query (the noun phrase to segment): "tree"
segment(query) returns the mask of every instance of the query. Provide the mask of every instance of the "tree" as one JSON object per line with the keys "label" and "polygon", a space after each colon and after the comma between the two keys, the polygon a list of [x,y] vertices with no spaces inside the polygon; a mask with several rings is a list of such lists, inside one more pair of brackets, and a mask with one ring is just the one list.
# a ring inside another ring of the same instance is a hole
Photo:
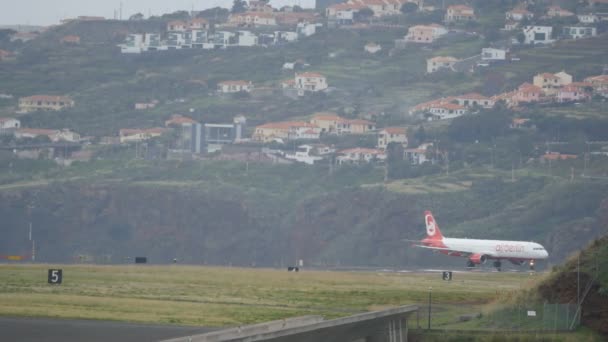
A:
{"label": "tree", "polygon": [[247,3],[243,0],[233,0],[233,5],[231,9],[231,13],[235,14],[236,13],[242,13],[246,11],[247,9]]}
{"label": "tree", "polygon": [[144,19],[144,15],[141,13],[138,13],[131,15],[129,18],[130,21],[137,21],[142,20]]}
{"label": "tree", "polygon": [[521,32],[516,35],[516,37],[517,41],[521,44],[523,44],[524,43],[526,38],[524,33],[522,32]]}
{"label": "tree", "polygon": [[402,5],[400,11],[404,14],[415,13],[418,9],[418,7],[416,3],[410,2],[406,2],[406,3]]}

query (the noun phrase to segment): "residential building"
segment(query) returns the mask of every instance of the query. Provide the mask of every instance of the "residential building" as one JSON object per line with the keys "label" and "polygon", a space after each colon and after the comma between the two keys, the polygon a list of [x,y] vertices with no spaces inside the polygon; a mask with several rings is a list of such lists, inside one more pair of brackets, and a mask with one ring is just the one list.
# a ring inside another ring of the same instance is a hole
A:
{"label": "residential building", "polygon": [[608,75],[599,75],[597,76],[593,76],[585,78],[584,81],[586,83],[590,83],[593,88],[594,93],[604,96],[604,97],[608,97]]}
{"label": "residential building", "polygon": [[417,25],[413,26],[408,29],[408,33],[405,39],[407,42],[418,43],[422,43],[426,44],[433,43],[437,39],[444,35],[448,32],[446,28],[440,25],[436,24],[431,24],[429,25]]}
{"label": "residential building", "polygon": [[432,151],[433,143],[424,143],[416,148],[404,149],[404,159],[409,162],[413,165],[420,165],[428,162],[433,163],[434,161],[431,155]]}
{"label": "residential building", "polygon": [[252,139],[255,141],[265,142],[293,140],[308,139],[318,139],[322,130],[316,125],[300,121],[291,121],[289,122],[274,122],[261,125],[256,127]]}
{"label": "residential building", "polygon": [[539,74],[534,76],[533,80],[533,84],[541,89],[545,95],[555,95],[558,89],[563,86],[572,83],[572,76],[562,71],[558,74],[546,73]]}
{"label": "residential building", "polygon": [[74,106],[74,101],[68,97],[64,96],[35,95],[34,96],[24,97],[19,99],[19,111],[24,113],[36,111],[45,110],[59,111],[64,109],[69,108]]}
{"label": "residential building", "polygon": [[553,28],[550,26],[526,26],[523,31],[525,37],[524,44],[547,44],[551,43],[555,40],[552,38]]}
{"label": "residential building", "polygon": [[335,113],[331,112],[322,112],[318,113],[315,113],[309,122],[317,126],[321,129],[321,133],[336,133],[338,122],[345,120],[339,116]]}
{"label": "residential building", "polygon": [[237,38],[236,33],[228,31],[216,31],[213,37],[213,41],[216,46],[220,46],[224,47],[236,45],[238,43],[238,39]]}
{"label": "residential building", "polygon": [[295,87],[298,91],[298,95],[301,96],[308,92],[317,92],[322,91],[328,88],[327,80],[325,76],[319,73],[311,72],[303,72],[295,75]]}
{"label": "residential building", "polygon": [[229,80],[231,81],[223,81],[218,83],[218,92],[226,94],[231,93],[247,92],[248,94],[253,88],[253,84],[251,81],[239,80],[233,80],[235,81]]}
{"label": "residential building", "polygon": [[455,118],[464,115],[466,112],[466,108],[458,104],[452,103],[441,103],[439,104],[434,104],[430,106],[429,110],[430,116],[429,114],[429,119],[440,119],[438,120]]}
{"label": "residential building", "polygon": [[509,127],[512,129],[520,129],[525,128],[528,126],[529,126],[530,119],[526,118],[514,118],[513,117],[512,122]]}
{"label": "residential building", "polygon": [[365,51],[369,53],[374,54],[382,50],[382,47],[378,44],[371,42],[367,44],[366,44],[364,48]]}
{"label": "residential building", "polygon": [[322,24],[314,24],[306,22],[298,22],[296,26],[296,32],[299,36],[308,37],[312,36],[315,34],[318,27],[322,27]]}
{"label": "residential building", "polygon": [[572,16],[576,15],[572,12],[564,9],[559,6],[550,6],[547,11],[547,16],[551,18],[558,17],[562,17]]}
{"label": "residential building", "polygon": [[335,159],[338,164],[365,164],[378,161],[382,161],[386,159],[386,154],[384,150],[378,149],[362,148],[358,147],[356,148],[346,149],[338,151],[339,156]]}
{"label": "residential building", "polygon": [[464,95],[454,97],[454,102],[456,102],[460,105],[466,107],[473,107],[477,106],[489,109],[489,108],[493,108],[495,104],[495,100],[482,95],[478,93],[469,93]]}
{"label": "residential building", "polygon": [[120,139],[120,143],[140,142],[143,141],[148,140],[152,138],[161,136],[167,129],[158,127],[157,128],[141,129],[120,129],[119,134]]}
{"label": "residential building", "polygon": [[347,3],[352,4],[357,4],[361,5],[370,9],[374,12],[374,17],[379,17],[395,15],[399,15],[401,14],[400,10],[402,5],[407,1],[403,0],[348,0]]}
{"label": "residential building", "polygon": [[13,134],[15,130],[19,129],[21,126],[20,120],[13,118],[0,118],[0,135],[2,135]]}
{"label": "residential building", "polygon": [[50,139],[61,131],[53,129],[44,129],[24,128],[20,128],[16,130],[15,129],[14,134],[15,138],[20,139],[24,139],[28,138],[31,139],[43,136],[45,136]]}
{"label": "residential building", "polygon": [[587,38],[597,36],[597,30],[595,27],[581,26],[566,26],[562,28],[562,35],[567,39],[576,39]]}
{"label": "residential building", "polygon": [[167,24],[167,31],[170,32],[184,32],[188,29],[190,25],[186,22],[181,20],[172,20],[174,21],[169,21]]}
{"label": "residential building", "polygon": [[355,15],[362,9],[366,6],[356,3],[340,3],[326,7],[326,17],[331,21],[339,25],[350,25],[354,23]]}
{"label": "residential building", "polygon": [[456,102],[454,97],[446,97],[448,98],[444,98],[433,100],[418,104],[410,109],[409,112],[410,115],[417,113],[419,113],[428,112],[432,106],[434,106],[448,103],[452,103]]}
{"label": "residential building", "polygon": [[245,12],[243,13],[239,13],[231,14],[227,24],[240,27],[247,27],[270,26],[276,26],[277,22],[274,13],[260,12]]}
{"label": "residential building", "polygon": [[507,21],[513,21],[517,22],[521,21],[525,19],[529,20],[534,18],[534,14],[531,12],[524,8],[515,8],[515,9],[508,11],[505,13],[505,17]]}
{"label": "residential building", "polygon": [[[324,156],[319,153],[317,146],[323,146],[322,149],[328,149],[329,147],[325,145],[306,144],[306,145],[299,145],[294,153],[286,153],[285,158],[293,160],[307,164],[312,165],[316,162],[323,160]],[[332,150],[335,151],[335,149]]]}
{"label": "residential building", "polygon": [[591,94],[589,90],[592,89],[592,85],[588,83],[579,82],[575,82],[564,86],[559,89],[556,95],[557,101],[561,103],[568,102],[577,102],[589,100],[591,98]]}
{"label": "residential building", "polygon": [[600,20],[599,16],[593,13],[589,13],[587,14],[581,14],[577,15],[577,17],[580,23],[585,24],[594,24],[600,22]]}
{"label": "residential building", "polygon": [[507,20],[505,23],[504,30],[508,31],[512,31],[516,29],[520,26],[520,22],[511,20]]}
{"label": "residential building", "polygon": [[211,28],[210,24],[208,20],[203,18],[195,18],[193,19],[192,19],[187,23],[190,30],[202,30],[206,31],[210,29]]}
{"label": "residential building", "polygon": [[482,48],[481,57],[482,61],[505,61],[509,59],[510,57],[510,52],[508,49],[492,48]]}
{"label": "residential building", "polygon": [[357,119],[343,119],[338,121],[336,127],[336,133],[340,135],[343,134],[364,134],[369,132],[375,130],[375,123],[367,120]]}
{"label": "residential building", "polygon": [[518,88],[512,98],[512,101],[514,105],[521,103],[532,103],[541,101],[543,95],[543,91],[540,87],[533,85],[529,83],[524,83]]}
{"label": "residential building", "polygon": [[432,73],[444,69],[453,70],[452,68],[456,62],[458,62],[457,58],[449,56],[438,56],[427,59],[427,73]]}
{"label": "residential building", "polygon": [[472,21],[476,20],[474,10],[472,7],[465,5],[452,5],[447,8],[444,20],[447,24],[448,23],[467,21]]}
{"label": "residential building", "polygon": [[248,4],[248,6],[247,10],[251,12],[259,12],[272,13],[274,10],[272,6],[267,2],[263,1],[250,0]]}
{"label": "residential building", "polygon": [[400,144],[404,147],[407,147],[408,144],[407,129],[403,127],[388,127],[383,129],[378,132],[378,139],[377,148],[385,150],[390,143],[396,143]]}
{"label": "residential building", "polygon": [[80,134],[73,132],[68,129],[57,130],[54,134],[53,133],[50,137],[51,141],[54,142],[61,142],[59,141],[68,142],[79,142],[81,137],[80,138]]}
{"label": "residential building", "polygon": [[154,101],[146,102],[135,103],[134,108],[136,110],[145,110],[155,108],[159,102],[158,100],[152,100]]}
{"label": "residential building", "polygon": [[18,32],[10,36],[10,42],[20,41],[24,43],[32,40],[37,38],[41,35],[40,34],[36,32]]}
{"label": "residential building", "polygon": [[187,126],[191,126],[198,123],[197,121],[191,118],[177,114],[173,114],[170,119],[166,120],[165,123],[165,127],[174,127]]}
{"label": "residential building", "polygon": [[[288,26],[292,27],[304,23],[313,23],[319,20],[316,13],[310,12],[280,12],[278,13],[274,13],[277,25]],[[315,23],[310,25],[316,25]]]}
{"label": "residential building", "polygon": [[258,45],[258,36],[253,33],[249,31],[238,31],[238,46],[247,46],[249,47]]}

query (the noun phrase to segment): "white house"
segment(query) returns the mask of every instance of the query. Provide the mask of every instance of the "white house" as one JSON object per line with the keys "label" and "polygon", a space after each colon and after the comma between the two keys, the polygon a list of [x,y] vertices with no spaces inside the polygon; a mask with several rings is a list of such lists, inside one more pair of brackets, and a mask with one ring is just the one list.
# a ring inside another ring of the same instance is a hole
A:
{"label": "white house", "polygon": [[315,147],[312,145],[300,145],[294,153],[286,153],[285,158],[293,160],[307,164],[312,165],[316,162],[324,159],[322,156],[314,155]]}
{"label": "white house", "polygon": [[491,98],[486,97],[478,93],[470,93],[454,97],[454,101],[458,103],[458,105],[466,107],[472,107],[477,106],[485,108],[493,108],[495,104],[495,100]]}
{"label": "white house", "polygon": [[600,20],[599,16],[595,14],[591,13],[587,14],[579,14],[577,17],[580,23],[587,24],[591,24],[598,23]]}
{"label": "white house", "polygon": [[390,143],[396,143],[400,144],[404,147],[407,147],[408,143],[407,133],[407,129],[403,127],[388,127],[379,131],[378,136],[378,140],[377,147],[380,149],[386,149]]}
{"label": "white house", "polygon": [[339,151],[338,152],[340,155],[336,158],[337,164],[354,164],[371,163],[371,162],[384,160],[386,159],[386,155],[384,151],[379,149],[361,148],[352,148]]}
{"label": "white house", "polygon": [[450,103],[441,103],[437,104],[430,105],[429,112],[433,115],[429,118],[441,119],[449,119],[458,117],[464,115],[466,111],[465,107],[458,104]]}
{"label": "white house", "polygon": [[0,118],[0,135],[9,134],[13,134],[15,130],[19,129],[21,126],[20,120],[13,118]]}
{"label": "white house", "polygon": [[366,52],[373,54],[374,54],[382,50],[382,47],[378,44],[371,42],[367,44],[366,44],[364,48]]}
{"label": "white house", "polygon": [[488,48],[482,48],[481,57],[482,60],[487,61],[504,61],[508,59],[509,51],[508,49]]}
{"label": "white house", "polygon": [[307,92],[317,92],[322,91],[328,88],[327,80],[325,76],[321,74],[313,72],[303,72],[305,73],[295,74],[295,87],[298,91],[298,95],[303,96]]}
{"label": "white house", "polygon": [[258,36],[253,33],[249,31],[238,31],[238,45],[241,46],[254,46],[258,45]]}
{"label": "white house", "polygon": [[223,81],[218,83],[218,92],[226,94],[230,93],[249,92],[253,89],[253,84],[251,81],[239,80],[229,80],[227,81]]}
{"label": "white house", "polygon": [[526,26],[523,31],[525,37],[524,44],[548,44],[554,42],[552,38],[553,28],[550,26]]}
{"label": "white house", "polygon": [[69,142],[76,142],[80,141],[80,135],[77,133],[73,132],[68,129],[63,129],[59,131],[58,131],[50,137],[51,141],[56,142],[62,141]]}
{"label": "white house", "polygon": [[516,8],[514,9],[506,12],[505,15],[507,21],[515,21],[517,22],[521,21],[525,19],[532,19],[534,16],[534,14],[526,9],[522,8]]}
{"label": "white house", "polygon": [[434,145],[431,143],[425,143],[416,148],[408,149],[404,149],[404,159],[408,161],[413,165],[419,165],[428,162],[434,162],[430,155],[431,149]]}
{"label": "white house", "polygon": [[458,59],[450,56],[438,56],[427,59],[427,73],[432,73],[438,71],[442,69],[447,69],[451,70],[455,63],[458,62]]}
{"label": "white house", "polygon": [[563,36],[567,39],[578,39],[592,37],[597,36],[597,30],[595,27],[581,26],[565,26],[562,30]]}

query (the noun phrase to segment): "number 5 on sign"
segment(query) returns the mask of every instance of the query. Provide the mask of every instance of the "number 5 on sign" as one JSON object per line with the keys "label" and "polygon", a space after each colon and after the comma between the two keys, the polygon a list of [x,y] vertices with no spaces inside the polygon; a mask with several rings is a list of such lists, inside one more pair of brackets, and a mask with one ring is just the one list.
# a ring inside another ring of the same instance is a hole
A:
{"label": "number 5 on sign", "polygon": [[60,269],[49,269],[48,272],[48,283],[50,284],[57,285],[62,283],[62,270]]}

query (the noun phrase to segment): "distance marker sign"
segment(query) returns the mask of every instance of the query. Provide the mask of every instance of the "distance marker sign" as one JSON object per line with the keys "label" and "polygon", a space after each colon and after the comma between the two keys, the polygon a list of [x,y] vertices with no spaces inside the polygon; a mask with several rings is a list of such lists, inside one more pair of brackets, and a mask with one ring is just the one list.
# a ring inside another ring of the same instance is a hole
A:
{"label": "distance marker sign", "polygon": [[48,283],[54,285],[58,285],[62,283],[62,269],[49,269],[48,272]]}

